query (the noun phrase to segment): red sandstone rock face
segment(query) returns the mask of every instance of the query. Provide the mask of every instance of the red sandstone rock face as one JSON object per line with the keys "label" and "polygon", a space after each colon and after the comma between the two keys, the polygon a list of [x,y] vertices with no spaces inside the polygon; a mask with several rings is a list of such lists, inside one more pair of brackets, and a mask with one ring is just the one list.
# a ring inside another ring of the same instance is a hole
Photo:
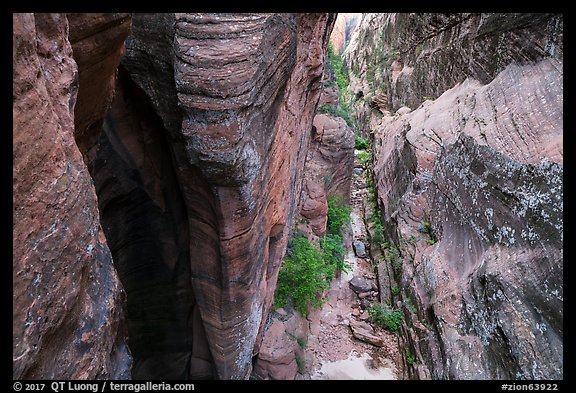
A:
{"label": "red sandstone rock face", "polygon": [[[557,42],[556,17],[537,16],[529,23],[502,31],[489,21],[506,20],[497,15],[473,16],[445,33],[451,49],[463,47],[468,36],[464,27],[476,17],[486,35],[476,37],[490,43],[498,37],[511,38],[495,56],[503,61],[493,65],[486,84],[471,77],[444,92],[435,100],[427,100],[412,111],[404,106],[394,114],[364,111],[367,129],[374,133],[374,167],[378,194],[388,237],[401,249],[401,268],[387,267],[403,289],[403,300],[414,304],[416,308],[404,307],[404,316],[412,321],[403,326],[402,335],[419,360],[412,374],[420,378],[449,379],[561,379],[563,375],[563,286],[562,282],[563,260],[562,178],[563,170],[562,52],[555,52],[553,46],[539,44]],[[436,59],[411,74],[413,85],[395,98],[409,99],[408,91],[426,94],[415,82],[445,76],[446,68],[433,66],[449,60],[439,52],[428,54]],[[462,74],[485,75],[477,69],[455,65],[447,80]],[[472,64],[486,64],[492,54],[478,51],[472,55]],[[397,26],[403,41],[412,42],[411,28],[405,33]],[[437,45],[436,36],[420,42],[424,47]],[[526,38],[521,48],[516,48],[518,36]],[[402,55],[409,59],[417,55],[410,51]]]}
{"label": "red sandstone rock face", "polygon": [[111,256],[100,225],[96,197],[90,176],[74,140],[74,104],[77,86],[74,76],[77,71],[68,37],[68,20],[63,14],[13,14],[13,221],[13,379],[72,379],[129,378],[131,359],[125,341],[124,308],[125,296],[113,266]]}
{"label": "red sandstone rock face", "polygon": [[346,21],[343,14],[339,13],[337,17],[332,33],[330,37],[330,40],[334,49],[335,53],[339,54],[343,51],[346,39]]}
{"label": "red sandstone rock face", "polygon": [[[127,126],[121,111],[111,117],[106,134],[114,149],[135,159],[124,164],[141,198],[132,198],[134,188],[108,190],[115,198],[105,198],[100,201],[108,233],[120,233],[112,250],[122,278],[143,292],[146,288],[130,278],[130,272],[138,264],[145,264],[131,245],[121,239],[131,231],[121,233],[121,221],[106,218],[105,210],[130,207],[135,213],[144,202],[161,211],[144,232],[151,232],[163,222],[162,214],[169,215],[163,206],[162,173],[146,162],[151,139],[140,138],[139,127],[154,128],[168,144],[177,185],[168,187],[181,197],[185,207],[188,233],[185,243],[175,242],[182,237],[164,231],[160,237],[166,245],[150,266],[177,260],[171,250],[168,260],[161,253],[173,249],[182,255],[189,255],[189,275],[194,297],[185,299],[197,322],[189,324],[191,342],[181,343],[181,361],[168,354],[146,361],[145,369],[149,376],[159,376],[166,362],[177,365],[184,376],[194,375],[201,359],[210,361],[214,370],[202,370],[202,377],[241,379],[250,376],[252,356],[257,353],[265,320],[272,301],[278,270],[297,208],[313,117],[319,99],[327,37],[334,22],[334,14],[272,14],[151,14],[134,16],[132,31],[126,42],[126,54],[122,61],[128,78],[138,86],[149,111],[157,113],[158,119],[132,123],[132,134],[112,129]],[[157,239],[136,234],[134,238],[143,248]],[[210,355],[196,354],[194,348],[201,348],[207,343]],[[96,160],[104,165],[94,171],[108,171],[105,156]],[[182,369],[187,359],[193,359],[189,370]],[[149,312],[150,326],[154,324],[154,312]],[[129,311],[133,322],[140,318]],[[189,318],[175,311],[177,318]],[[146,327],[146,317],[139,321]],[[111,185],[97,182],[98,187]]]}
{"label": "red sandstone rock face", "polygon": [[342,118],[324,114],[317,114],[314,119],[313,137],[306,163],[304,174],[304,180],[301,198],[301,208],[300,213],[307,221],[313,234],[320,237],[325,236],[328,206],[327,201],[328,196],[342,196],[348,200],[350,196],[350,192],[354,154],[354,132]]}
{"label": "red sandstone rock face", "polygon": [[332,33],[330,37],[330,40],[334,49],[335,53],[339,54],[344,51],[349,40],[360,20],[362,14],[356,13],[339,13],[336,20]]}
{"label": "red sandstone rock face", "polygon": [[266,331],[261,345],[257,361],[253,371],[253,377],[259,379],[284,380],[294,380],[298,370],[296,360],[294,340],[287,334],[285,324],[278,319],[274,319]]}

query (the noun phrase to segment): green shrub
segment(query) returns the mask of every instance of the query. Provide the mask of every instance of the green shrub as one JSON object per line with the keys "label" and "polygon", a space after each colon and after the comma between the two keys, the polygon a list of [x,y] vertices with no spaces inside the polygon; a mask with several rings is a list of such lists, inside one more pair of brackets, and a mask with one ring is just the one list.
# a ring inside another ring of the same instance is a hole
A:
{"label": "green shrub", "polygon": [[305,369],[305,360],[297,353],[295,353],[295,358],[297,366],[298,371],[300,374],[304,373]]}
{"label": "green shrub", "polygon": [[274,303],[275,308],[283,307],[288,303],[288,298],[292,298],[294,304],[294,308],[303,315],[307,315],[309,306],[317,308],[321,307],[325,301],[323,294],[329,287],[328,283],[334,276],[334,267],[326,264],[323,257],[323,253],[317,244],[310,243],[306,237],[299,236],[291,239],[291,245],[281,266],[279,272]]}
{"label": "green shrub", "polygon": [[335,73],[336,81],[340,94],[340,98],[342,99],[346,92],[349,82],[348,74],[344,66],[342,58],[340,55],[336,54],[331,43],[329,43],[328,50],[328,59]]}
{"label": "green shrub", "polygon": [[339,235],[341,236],[345,226],[350,222],[350,218],[351,206],[347,205],[343,196],[328,196],[327,230],[327,234]]}
{"label": "green shrub", "polygon": [[303,231],[295,231],[293,237],[289,240],[287,252],[279,271],[274,302],[274,308],[285,307],[290,297],[293,301],[295,309],[303,315],[307,315],[310,307],[319,308],[325,303],[324,291],[330,288],[328,284],[335,276],[337,271],[347,271],[352,268],[344,260],[346,250],[343,243],[342,234],[345,225],[350,222],[351,207],[345,203],[345,197],[330,196],[328,200],[328,219],[326,236],[320,239],[320,244],[310,242]]}
{"label": "green shrub", "polygon": [[419,232],[429,235],[429,239],[427,240],[428,244],[433,245],[438,241],[437,235],[432,227],[431,223],[425,219],[420,225],[418,229]]}
{"label": "green shrub", "polygon": [[334,266],[335,270],[340,272],[347,271],[351,271],[351,266],[344,261],[344,257],[346,253],[346,250],[344,246],[342,237],[339,235],[332,234],[328,234],[320,240],[323,253],[324,262],[329,265]]}
{"label": "green shrub", "polygon": [[416,363],[416,359],[414,355],[409,351],[411,350],[407,350],[406,353],[406,361],[408,365],[412,365]]}
{"label": "green shrub", "polygon": [[369,144],[368,139],[361,136],[357,134],[355,134],[355,148],[358,150],[365,150],[369,148]]}
{"label": "green shrub", "polygon": [[361,150],[357,155],[358,158],[361,164],[365,166],[371,161],[371,154],[368,152],[364,150]]}
{"label": "green shrub", "polygon": [[400,294],[400,288],[398,286],[394,286],[396,287],[393,287],[391,291],[392,295],[397,296]]}
{"label": "green shrub", "polygon": [[370,317],[370,320],[377,325],[386,328],[387,330],[394,331],[398,330],[401,326],[403,316],[401,309],[389,310],[383,307],[382,303],[375,303],[368,308],[368,312]]}
{"label": "green shrub", "polygon": [[384,258],[389,262],[390,262],[395,272],[400,273],[402,269],[403,261],[403,259],[398,248],[394,246],[388,246],[384,251]]}
{"label": "green shrub", "polygon": [[345,121],[349,127],[353,128],[353,122],[350,116],[349,110],[348,106],[332,105],[326,103],[322,103],[318,108],[318,112],[328,114],[335,116],[340,117],[345,120]]}

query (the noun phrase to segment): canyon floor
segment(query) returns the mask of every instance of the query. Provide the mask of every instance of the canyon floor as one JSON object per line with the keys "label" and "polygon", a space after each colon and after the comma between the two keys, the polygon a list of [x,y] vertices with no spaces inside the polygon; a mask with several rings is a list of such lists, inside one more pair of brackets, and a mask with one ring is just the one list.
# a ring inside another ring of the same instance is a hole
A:
{"label": "canyon floor", "polygon": [[370,196],[362,175],[355,174],[351,194],[351,202],[352,206],[350,230],[346,239],[347,254],[345,260],[352,267],[351,271],[342,274],[333,280],[328,295],[328,300],[320,310],[316,310],[309,315],[311,333],[308,339],[308,351],[314,352],[316,361],[309,379],[328,380],[338,379],[347,380],[391,380],[403,378],[401,354],[398,338],[396,334],[374,326],[376,335],[383,340],[384,346],[378,347],[355,338],[350,327],[350,320],[361,320],[367,318],[367,312],[359,309],[359,296],[350,288],[349,281],[355,276],[362,276],[372,279],[376,279],[369,254],[366,258],[357,257],[352,246],[353,240],[361,240],[369,251],[368,239],[364,218],[363,201]]}

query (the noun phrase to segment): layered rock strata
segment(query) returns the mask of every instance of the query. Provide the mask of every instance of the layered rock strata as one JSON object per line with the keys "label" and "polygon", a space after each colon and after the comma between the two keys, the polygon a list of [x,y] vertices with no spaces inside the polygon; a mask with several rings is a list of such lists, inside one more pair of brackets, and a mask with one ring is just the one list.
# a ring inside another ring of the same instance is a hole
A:
{"label": "layered rock strata", "polygon": [[[96,16],[74,15],[70,24],[65,14],[13,14],[13,379],[122,379],[130,377],[131,358],[127,347],[124,317],[125,294],[116,274],[109,249],[101,227],[96,195],[91,178],[75,141],[75,123],[87,122],[85,114],[76,112],[78,97],[78,69],[70,42],[80,24],[91,31]],[[110,57],[109,65],[100,74],[102,80],[113,81],[121,50],[121,44],[129,29],[129,23],[123,22],[121,29],[109,30],[107,25],[100,26],[83,42],[92,47],[98,41],[101,55]],[[90,90],[102,100],[91,114],[93,121],[101,119],[111,98],[111,90],[98,85]],[[97,64],[95,58],[84,58],[80,67]],[[129,16],[117,16],[125,22]],[[102,42],[103,37],[114,38]]]}
{"label": "layered rock strata", "polygon": [[388,14],[364,14],[362,19],[344,54],[344,59],[351,73],[351,93],[357,98],[361,97],[364,109],[358,112],[358,118],[362,127],[369,121],[371,107],[382,112],[389,110],[394,112],[403,106],[415,108],[427,99],[435,99],[448,89],[470,77],[487,84],[510,63],[528,64],[547,57],[561,57],[563,52],[563,19],[561,14],[546,14],[456,13],[452,14],[392,13]]}
{"label": "layered rock strata", "polygon": [[[373,55],[386,54],[396,47],[395,58],[383,69],[388,105],[370,107],[365,94],[357,97],[358,116],[367,134],[373,134],[373,146],[375,186],[388,240],[401,250],[397,257],[388,258],[379,269],[381,285],[400,285],[402,298],[393,306],[402,308],[404,315],[402,338],[417,360],[411,369],[413,377],[439,379],[563,379],[563,124],[562,16],[554,15],[429,15],[423,16],[391,14],[368,18],[389,34],[381,41],[384,53],[373,49]],[[350,69],[360,71],[367,60],[360,55],[356,66],[350,56]],[[355,87],[370,83],[361,72]]]}
{"label": "layered rock strata", "polygon": [[[128,295],[128,327],[134,359],[132,377],[248,379],[272,299],[278,270],[298,206],[305,160],[311,136],[312,122],[320,94],[324,58],[335,14],[138,14],[131,19],[126,14],[50,15],[14,15],[14,22],[14,300],[14,378],[128,378],[130,361],[123,328],[123,293],[112,264],[111,256]],[[117,76],[117,64],[131,22],[132,28]],[[84,162],[89,168],[98,193],[99,213],[94,188]],[[101,117],[112,104],[104,123]]]}
{"label": "layered rock strata", "polygon": [[[324,58],[334,14],[143,14],[135,15],[122,64],[126,88],[108,118],[94,168],[97,187],[103,191],[100,203],[105,228],[122,281],[128,289],[128,310],[132,345],[136,348],[135,370],[140,376],[159,377],[170,364],[175,376],[229,379],[249,378],[253,356],[258,353],[261,335],[273,296],[278,270],[298,204],[304,166],[315,109],[319,99]],[[179,333],[173,335],[168,325],[175,326]],[[114,169],[123,167],[121,176]],[[162,336],[167,345],[158,342]]]}

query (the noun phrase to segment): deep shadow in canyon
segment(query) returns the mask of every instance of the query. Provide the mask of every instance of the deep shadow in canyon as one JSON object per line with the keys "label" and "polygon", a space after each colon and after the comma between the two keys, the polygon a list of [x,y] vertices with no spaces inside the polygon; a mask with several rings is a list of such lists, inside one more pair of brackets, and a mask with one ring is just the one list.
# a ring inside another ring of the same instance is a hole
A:
{"label": "deep shadow in canyon", "polygon": [[[200,379],[213,377],[213,363],[191,282],[188,215],[174,169],[171,151],[162,122],[145,93],[132,81],[129,74],[120,65],[116,91],[116,96],[104,121],[95,159],[90,168],[96,187],[102,224],[120,279],[127,293],[127,314],[130,348],[133,358],[132,379]],[[188,183],[196,188],[197,211],[190,212],[206,225],[197,225],[193,231],[206,227],[216,231],[213,220],[206,216],[213,212],[210,190],[199,172],[191,169],[195,177]]]}

